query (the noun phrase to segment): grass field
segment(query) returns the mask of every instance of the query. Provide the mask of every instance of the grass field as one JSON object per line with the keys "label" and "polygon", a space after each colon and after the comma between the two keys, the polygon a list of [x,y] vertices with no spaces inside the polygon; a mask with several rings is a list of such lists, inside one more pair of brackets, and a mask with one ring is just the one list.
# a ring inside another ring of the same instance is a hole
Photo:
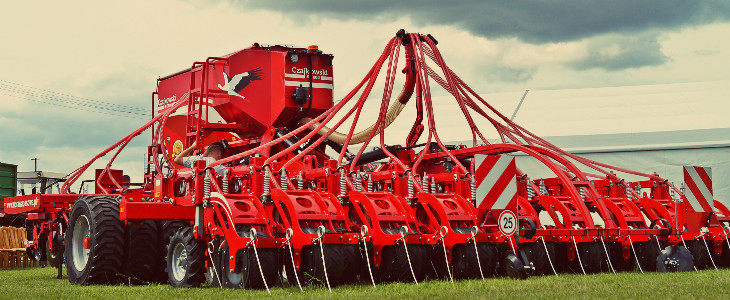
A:
{"label": "grass field", "polygon": [[[503,278],[480,280],[461,281],[453,284],[447,281],[428,281],[418,285],[397,283],[379,285],[375,291],[371,285],[355,285],[336,287],[330,295],[326,288],[305,287],[304,292],[300,292],[296,287],[276,287],[272,289],[273,298],[300,298],[305,299],[320,298],[353,299],[376,298],[399,299],[454,299],[519,298],[526,299],[545,298],[549,299],[562,298],[645,298],[663,299],[668,298],[725,299],[730,298],[730,270],[706,270],[698,272],[656,274],[622,273],[616,275],[608,273],[585,276],[581,275],[571,275],[532,277],[524,281],[520,281]],[[5,299],[111,299],[199,299],[268,298],[266,291],[238,290],[227,290],[209,287],[186,289],[173,288],[168,285],[153,285],[131,286],[126,285],[104,286],[75,286],[70,284],[65,276],[63,280],[55,279],[55,268],[34,268],[22,270],[0,270],[0,298]]]}

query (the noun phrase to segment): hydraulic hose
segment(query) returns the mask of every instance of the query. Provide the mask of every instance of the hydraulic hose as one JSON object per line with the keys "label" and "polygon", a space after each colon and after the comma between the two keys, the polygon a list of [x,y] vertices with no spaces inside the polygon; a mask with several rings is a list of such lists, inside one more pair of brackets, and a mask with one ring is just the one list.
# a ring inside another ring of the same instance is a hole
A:
{"label": "hydraulic hose", "polygon": [[[400,114],[411,97],[413,93],[415,85],[415,77],[412,69],[409,64],[406,68],[406,81],[403,88],[396,101],[392,103],[388,109],[384,122],[385,129],[396,119],[396,117]],[[357,133],[353,134],[349,143],[350,145],[359,144],[365,142],[372,131],[376,130],[376,136],[378,133],[380,128],[376,128],[376,123]],[[344,144],[347,138],[347,135],[334,130],[327,138],[328,139],[339,144]],[[332,128],[324,126],[317,133],[323,136]],[[313,118],[304,118],[299,121],[300,126],[310,122]],[[318,121],[309,127],[310,130],[315,130],[320,124]]]}

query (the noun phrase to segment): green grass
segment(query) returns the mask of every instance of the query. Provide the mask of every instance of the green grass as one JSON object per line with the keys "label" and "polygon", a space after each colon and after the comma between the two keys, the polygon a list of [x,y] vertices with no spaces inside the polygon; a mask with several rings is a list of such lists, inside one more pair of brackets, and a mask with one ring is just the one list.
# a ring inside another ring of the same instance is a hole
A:
{"label": "green grass", "polygon": [[[657,274],[623,273],[616,275],[609,273],[585,276],[581,275],[570,275],[533,277],[523,281],[500,278],[495,279],[460,281],[452,285],[449,281],[428,281],[419,285],[398,283],[378,285],[376,291],[368,284],[336,287],[330,295],[326,288],[306,287],[302,293],[295,287],[276,287],[271,290],[274,298],[300,298],[304,299],[321,298],[352,299],[377,298],[398,299],[468,299],[519,298],[526,299],[545,298],[549,299],[564,298],[642,298],[653,298],[657,300],[668,298],[724,299],[730,297],[730,270],[706,270],[697,272]],[[75,286],[70,284],[65,276],[63,280],[55,279],[56,270],[51,268],[35,268],[20,270],[0,270],[0,299],[26,299],[30,298],[55,299],[59,298],[68,299],[215,299],[268,298],[266,291],[246,290],[229,290],[207,287],[188,289],[173,288],[168,285],[154,285],[132,286],[125,285],[105,286]]]}

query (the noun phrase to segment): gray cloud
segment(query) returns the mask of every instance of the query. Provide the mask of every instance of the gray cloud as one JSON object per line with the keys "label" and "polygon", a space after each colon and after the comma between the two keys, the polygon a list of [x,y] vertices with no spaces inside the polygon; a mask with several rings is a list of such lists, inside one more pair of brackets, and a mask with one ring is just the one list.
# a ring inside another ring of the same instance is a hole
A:
{"label": "gray cloud", "polygon": [[[82,75],[65,77],[43,88],[51,93],[28,94],[7,92],[2,93],[3,101],[13,102],[24,105],[22,109],[4,111],[0,116],[0,142],[0,153],[5,157],[4,162],[25,163],[32,157],[44,157],[51,153],[65,152],[64,156],[52,155],[54,162],[44,161],[44,166],[57,168],[52,171],[68,172],[85,163],[96,153],[100,152],[134,131],[146,122],[143,116],[125,117],[123,113],[103,108],[136,107],[142,109],[145,113],[149,113],[150,93],[154,91],[155,77],[144,73],[131,66],[96,76],[87,76],[89,80],[78,80]],[[149,144],[149,134],[143,134],[135,139],[129,147],[143,147]],[[141,165],[143,150],[130,154]],[[116,161],[128,160],[126,156],[120,156]]]}
{"label": "gray cloud", "polygon": [[638,34],[640,35],[623,36],[609,35],[594,39],[588,41],[588,55],[578,60],[568,63],[568,66],[576,70],[583,70],[596,68],[611,71],[661,65],[670,60],[661,50],[661,45],[658,39],[658,34]]}
{"label": "gray cloud", "polygon": [[630,33],[653,29],[674,29],[686,26],[707,24],[719,21],[730,20],[730,2],[724,0],[690,1],[671,0],[663,1],[641,1],[631,0],[601,1],[597,0],[587,1],[507,1],[491,0],[449,1],[429,0],[391,1],[387,0],[361,1],[318,0],[304,2],[295,0],[268,1],[254,0],[229,0],[233,3],[247,9],[263,9],[296,15],[298,20],[309,21],[317,21],[320,16],[341,19],[376,20],[393,20],[401,16],[408,16],[416,25],[449,25],[458,27],[485,38],[502,38],[515,37],[525,42],[534,44],[571,41],[608,33]]}
{"label": "gray cloud", "polygon": [[488,66],[489,72],[480,73],[478,76],[487,82],[499,82],[520,83],[525,82],[532,79],[537,70],[537,67],[525,68],[511,67],[507,66],[497,65]]}

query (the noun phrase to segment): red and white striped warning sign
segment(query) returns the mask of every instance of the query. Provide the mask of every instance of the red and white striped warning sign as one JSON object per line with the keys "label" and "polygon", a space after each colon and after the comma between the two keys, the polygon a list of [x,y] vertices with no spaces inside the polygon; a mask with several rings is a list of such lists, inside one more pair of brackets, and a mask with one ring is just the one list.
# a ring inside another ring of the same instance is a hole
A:
{"label": "red and white striped warning sign", "polygon": [[712,187],[711,167],[684,166],[684,180],[687,187],[684,193],[691,207],[697,212],[711,212],[713,211],[711,203],[715,202],[714,201]]}
{"label": "red and white striped warning sign", "polygon": [[504,209],[510,209],[515,210],[517,207],[516,195],[517,191],[516,177],[517,173],[514,157],[501,155],[475,155],[475,177],[477,189],[476,190],[476,206],[481,209],[491,209],[495,210]]}

